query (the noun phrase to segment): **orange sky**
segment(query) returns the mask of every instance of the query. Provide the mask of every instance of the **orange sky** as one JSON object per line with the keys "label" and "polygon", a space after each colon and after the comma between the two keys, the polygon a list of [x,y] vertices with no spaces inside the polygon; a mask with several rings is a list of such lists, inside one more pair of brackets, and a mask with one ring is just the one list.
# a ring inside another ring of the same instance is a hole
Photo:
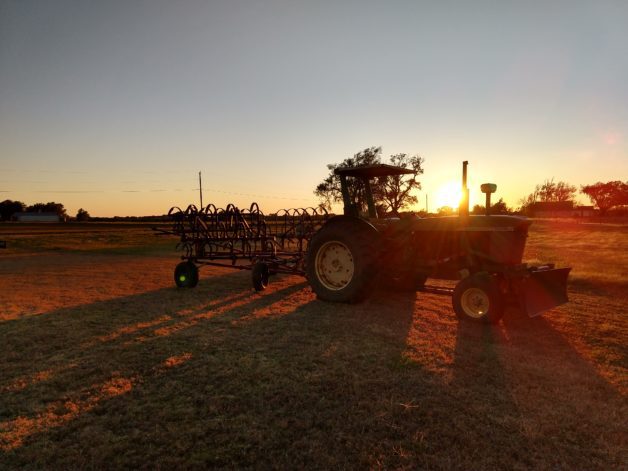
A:
{"label": "orange sky", "polygon": [[326,164],[338,162],[369,146],[383,146],[383,156],[397,153],[420,154],[426,159],[419,209],[423,209],[426,192],[435,211],[440,186],[460,180],[461,162],[468,159],[471,204],[484,201],[478,186],[487,181],[499,185],[495,200],[502,197],[512,206],[546,179],[564,180],[575,185],[628,178],[628,27],[628,2],[466,2],[442,4],[354,1],[291,3],[278,2],[74,2],[61,0],[54,2],[12,2],[4,5],[0,21],[0,199],[17,199],[28,203],[62,201],[72,215],[82,206],[95,216],[162,214],[174,205],[197,203],[198,171],[203,171],[206,202],[247,206],[255,199],[266,213],[285,207],[317,205],[312,190],[327,174]]}

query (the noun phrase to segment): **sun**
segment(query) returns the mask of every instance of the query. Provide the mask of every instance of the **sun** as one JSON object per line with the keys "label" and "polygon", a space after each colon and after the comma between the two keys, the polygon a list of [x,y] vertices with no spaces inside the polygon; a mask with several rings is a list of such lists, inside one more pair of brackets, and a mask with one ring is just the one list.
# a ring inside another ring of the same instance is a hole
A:
{"label": "sun", "polygon": [[462,189],[460,183],[454,181],[450,181],[440,186],[436,193],[436,209],[444,206],[448,206],[454,209],[458,208],[460,201],[462,197]]}

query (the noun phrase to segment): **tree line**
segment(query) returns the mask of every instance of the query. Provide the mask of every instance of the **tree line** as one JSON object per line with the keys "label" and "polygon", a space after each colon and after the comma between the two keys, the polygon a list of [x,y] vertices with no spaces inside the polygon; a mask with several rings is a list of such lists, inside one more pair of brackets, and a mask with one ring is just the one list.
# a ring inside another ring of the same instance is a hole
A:
{"label": "tree line", "polygon": [[[67,212],[63,204],[55,202],[41,203],[36,203],[31,205],[27,205],[20,201],[7,200],[0,202],[0,220],[5,221],[11,220],[17,213],[26,212],[48,212],[57,214],[62,221],[68,218]],[[88,212],[81,207],[74,218],[78,221],[86,221],[90,219],[90,216]]]}
{"label": "tree line", "polygon": [[[353,167],[386,163],[414,170],[416,175],[402,175],[376,178],[372,183],[372,191],[378,212],[397,214],[417,203],[417,199],[411,190],[421,190],[421,185],[417,177],[424,173],[423,165],[425,160],[418,155],[399,154],[391,155],[386,162],[382,162],[382,147],[370,147],[339,163],[326,165],[331,173],[315,188],[314,193],[320,200],[320,206],[330,210],[332,203],[342,202],[342,196],[339,176],[333,172],[338,168]],[[577,187],[563,181],[555,182],[553,178],[535,186],[534,192],[519,200],[519,210],[510,209],[501,198],[492,205],[491,212],[495,214],[503,214],[515,212],[529,213],[536,203],[561,202],[574,203],[578,192],[586,195],[599,210],[601,215],[605,215],[612,208],[628,205],[628,182],[619,181],[599,182]],[[366,208],[366,196],[363,181],[354,178],[347,181],[351,200],[358,208]],[[442,207],[437,212],[441,215],[453,214],[456,208]],[[475,205],[471,212],[475,214],[482,214],[485,210],[483,205]]]}
{"label": "tree line", "polygon": [[[321,207],[330,210],[333,203],[342,202],[342,196],[339,176],[334,173],[337,168],[354,167],[384,163],[413,170],[415,174],[378,177],[372,183],[372,191],[378,213],[398,215],[401,211],[407,209],[418,202],[412,190],[421,190],[421,183],[417,178],[425,172],[423,166],[425,159],[419,155],[411,155],[403,153],[391,155],[383,163],[381,147],[369,147],[336,164],[328,164],[329,175],[315,187],[314,193],[319,199]],[[533,192],[520,199],[518,210],[510,209],[501,198],[490,208],[494,214],[503,214],[515,212],[529,213],[536,203],[561,202],[574,203],[578,191],[587,196],[603,215],[613,208],[628,205],[628,181],[624,182],[620,180],[583,185],[579,188],[562,181],[556,182],[552,178],[536,186]],[[68,218],[64,205],[56,202],[38,203],[27,206],[24,202],[8,200],[0,202],[0,220],[8,221],[18,212],[51,212],[56,214],[63,220]],[[366,194],[364,184],[360,179],[350,178],[348,182],[351,201],[359,208],[366,208]],[[86,221],[90,219],[89,213],[81,207],[73,219],[80,221]],[[444,207],[438,209],[438,215],[454,214],[455,208]],[[485,210],[483,205],[475,205],[470,212],[481,215]]]}
{"label": "tree line", "polygon": [[582,185],[580,189],[563,181],[555,182],[551,179],[546,181],[541,184],[536,185],[535,190],[526,197],[520,200],[520,211],[525,212],[530,210],[536,202],[559,202],[574,203],[578,191],[588,197],[595,207],[599,209],[601,215],[605,215],[611,208],[628,205],[628,181],[624,182],[620,181],[599,182],[587,185]]}

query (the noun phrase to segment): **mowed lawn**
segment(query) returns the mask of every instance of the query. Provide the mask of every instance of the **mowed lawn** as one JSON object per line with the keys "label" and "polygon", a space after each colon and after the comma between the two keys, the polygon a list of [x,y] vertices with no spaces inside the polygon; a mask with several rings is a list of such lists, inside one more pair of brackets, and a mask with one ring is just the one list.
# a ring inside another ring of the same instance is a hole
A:
{"label": "mowed lawn", "polygon": [[0,239],[8,240],[8,248],[0,251],[0,468],[248,468],[615,469],[627,467],[628,226],[536,221],[532,227],[525,259],[574,267],[569,290],[571,302],[532,320],[513,310],[495,327],[457,322],[448,297],[431,294],[376,291],[368,301],[354,306],[318,302],[302,277],[275,276],[267,290],[259,295],[251,289],[250,273],[220,268],[203,268],[197,289],[176,290],[171,276],[178,259],[174,240],[154,238],[145,226],[106,224],[24,226],[0,224]]}

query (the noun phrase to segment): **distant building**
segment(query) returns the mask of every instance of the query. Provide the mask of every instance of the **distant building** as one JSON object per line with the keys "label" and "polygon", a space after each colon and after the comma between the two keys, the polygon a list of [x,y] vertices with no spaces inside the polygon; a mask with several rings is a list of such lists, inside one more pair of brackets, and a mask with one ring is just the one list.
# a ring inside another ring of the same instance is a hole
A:
{"label": "distant building", "polygon": [[62,222],[63,220],[57,213],[53,212],[20,212],[14,214],[14,218],[19,222]]}
{"label": "distant building", "polygon": [[597,213],[593,206],[588,206],[580,205],[573,208],[574,216],[579,217],[591,217],[596,215]]}
{"label": "distant building", "polygon": [[530,210],[531,217],[543,218],[576,217],[590,217],[596,215],[596,212],[593,206],[574,206],[573,202],[569,201],[562,202],[536,202],[531,205]]}

